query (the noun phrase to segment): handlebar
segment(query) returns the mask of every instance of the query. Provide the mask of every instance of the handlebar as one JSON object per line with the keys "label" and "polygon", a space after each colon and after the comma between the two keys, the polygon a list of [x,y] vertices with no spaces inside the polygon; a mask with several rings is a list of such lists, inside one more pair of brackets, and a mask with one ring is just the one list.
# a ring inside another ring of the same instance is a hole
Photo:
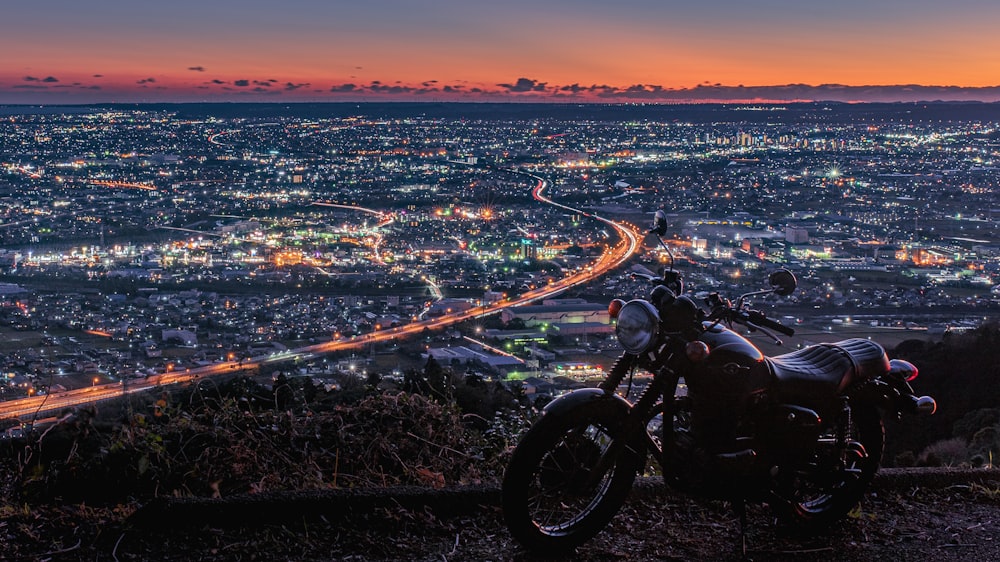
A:
{"label": "handlebar", "polygon": [[776,321],[768,319],[761,311],[750,310],[748,316],[749,322],[760,327],[771,329],[787,336],[793,336],[796,331],[792,328],[788,327]]}

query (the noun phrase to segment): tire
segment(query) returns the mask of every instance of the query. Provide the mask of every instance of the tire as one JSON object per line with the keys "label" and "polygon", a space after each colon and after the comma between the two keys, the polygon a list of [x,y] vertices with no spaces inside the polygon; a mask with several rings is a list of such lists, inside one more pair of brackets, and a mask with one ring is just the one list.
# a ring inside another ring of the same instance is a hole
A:
{"label": "tire", "polygon": [[[847,515],[862,499],[880,466],[884,443],[884,427],[878,411],[873,405],[861,404],[852,408],[849,438],[851,442],[846,466],[841,470],[820,476],[815,472],[803,471],[795,478],[790,490],[783,486],[782,500],[771,504],[779,518],[805,531],[819,531]],[[819,458],[823,451],[820,447],[817,458],[819,466],[829,465]]]}
{"label": "tire", "polygon": [[588,483],[591,468],[619,430],[628,408],[621,403],[611,400],[595,400],[556,415],[546,414],[527,432],[518,445],[506,470],[502,486],[502,501],[504,518],[510,532],[521,545],[533,552],[552,555],[568,552],[599,533],[615,515],[625,501],[637,473],[645,464],[645,442],[637,437],[631,438],[616,462],[592,485]]}

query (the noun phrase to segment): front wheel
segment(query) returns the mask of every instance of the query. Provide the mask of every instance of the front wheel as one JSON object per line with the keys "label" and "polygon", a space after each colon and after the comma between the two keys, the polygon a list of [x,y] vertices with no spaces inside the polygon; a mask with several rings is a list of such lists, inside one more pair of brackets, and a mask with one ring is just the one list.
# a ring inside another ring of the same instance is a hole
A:
{"label": "front wheel", "polygon": [[643,440],[631,436],[618,456],[601,475],[593,473],[598,460],[616,438],[621,436],[621,425],[629,410],[621,403],[607,398],[590,402],[556,415],[546,414],[528,431],[518,445],[506,470],[502,487],[502,499],[504,518],[511,533],[520,544],[531,551],[549,554],[567,552],[594,536],[612,519],[626,499],[637,472],[641,470],[645,461],[645,445]]}
{"label": "front wheel", "polygon": [[783,520],[805,529],[820,529],[843,517],[860,502],[878,470],[884,446],[884,427],[877,408],[870,405],[856,405],[852,411],[850,424],[845,428],[849,441],[845,452],[835,445],[836,440],[832,434],[821,437],[813,462],[797,470],[794,478],[779,487],[778,495],[782,497],[771,506]]}

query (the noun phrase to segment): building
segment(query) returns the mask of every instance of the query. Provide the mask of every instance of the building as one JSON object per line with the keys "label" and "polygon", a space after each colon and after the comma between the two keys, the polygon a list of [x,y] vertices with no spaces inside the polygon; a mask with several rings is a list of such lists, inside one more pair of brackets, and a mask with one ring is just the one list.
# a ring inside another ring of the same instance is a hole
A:
{"label": "building", "polygon": [[537,305],[514,307],[501,310],[501,320],[505,325],[516,319],[521,319],[526,327],[531,327],[555,324],[600,323],[607,325],[610,321],[607,307],[600,304],[583,302],[585,303]]}
{"label": "building", "polygon": [[809,242],[809,234],[806,228],[798,226],[786,225],[785,230],[785,241],[791,244],[804,244]]}

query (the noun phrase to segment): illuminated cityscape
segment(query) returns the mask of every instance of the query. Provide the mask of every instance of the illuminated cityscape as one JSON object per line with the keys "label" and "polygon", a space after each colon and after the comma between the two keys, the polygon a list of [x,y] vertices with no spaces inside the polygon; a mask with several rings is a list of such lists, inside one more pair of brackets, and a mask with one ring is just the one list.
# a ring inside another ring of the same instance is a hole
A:
{"label": "illuminated cityscape", "polygon": [[[861,106],[817,103],[776,106],[618,106],[308,105],[292,110],[266,106],[120,106],[0,110],[0,327],[11,346],[2,356],[0,387],[6,400],[226,366],[242,367],[291,350],[309,350],[281,364],[287,370],[331,381],[378,371],[388,376],[433,357],[452,367],[507,381],[587,378],[601,372],[617,353],[605,307],[611,298],[641,296],[647,289],[627,275],[633,266],[655,269],[674,259],[695,296],[716,290],[732,295],[760,285],[767,272],[785,266],[799,275],[800,288],[793,297],[768,304],[813,340],[848,324],[876,330],[925,330],[929,334],[970,328],[995,315],[1000,305],[1000,238],[997,233],[998,120],[993,105],[933,105],[911,114],[911,105]],[[631,255],[624,233],[642,233],[657,208],[670,216],[672,257],[648,240]],[[544,180],[550,205],[535,190]]]}

